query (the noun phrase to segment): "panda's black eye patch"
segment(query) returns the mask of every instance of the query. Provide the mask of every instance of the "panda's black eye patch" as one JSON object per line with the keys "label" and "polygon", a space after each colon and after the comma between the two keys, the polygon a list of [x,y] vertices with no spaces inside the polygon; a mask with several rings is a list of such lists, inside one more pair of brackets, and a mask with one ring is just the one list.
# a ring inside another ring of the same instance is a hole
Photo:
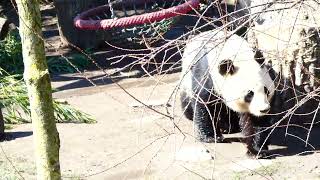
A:
{"label": "panda's black eye patch", "polygon": [[249,91],[244,98],[244,101],[248,103],[250,103],[252,101],[254,94],[254,92],[253,91]]}
{"label": "panda's black eye patch", "polygon": [[226,60],[221,61],[218,67],[219,71],[220,74],[224,76],[225,75],[232,75],[236,72],[236,68],[233,63],[232,60],[228,59],[224,59]]}
{"label": "panda's black eye patch", "polygon": [[267,96],[268,96],[270,92],[269,91],[266,87],[264,87],[264,91]]}

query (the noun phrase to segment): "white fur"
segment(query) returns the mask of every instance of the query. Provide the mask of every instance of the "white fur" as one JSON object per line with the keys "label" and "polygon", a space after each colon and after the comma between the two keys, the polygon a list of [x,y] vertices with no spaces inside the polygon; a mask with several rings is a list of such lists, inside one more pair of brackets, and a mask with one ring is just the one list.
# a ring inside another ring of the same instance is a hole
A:
{"label": "white fur", "polygon": [[[200,34],[191,39],[187,44],[182,59],[182,72],[181,76],[182,80],[182,89],[191,97],[195,97],[192,93],[192,74],[189,69],[194,63],[200,59],[201,63],[201,68],[205,68],[209,70],[211,78],[212,78],[215,92],[222,97],[228,107],[237,112],[248,112],[257,116],[265,115],[260,111],[270,108],[269,98],[272,97],[275,89],[274,84],[265,67],[261,68],[259,64],[255,61],[253,49],[249,45],[246,40],[236,35],[231,35],[221,31],[209,31]],[[230,59],[237,68],[236,74],[223,76],[219,73],[218,69],[219,63],[226,59]],[[244,102],[244,98],[249,90],[254,91],[254,96],[250,104]],[[270,93],[269,97],[266,96],[264,92],[264,87],[267,87]]]}

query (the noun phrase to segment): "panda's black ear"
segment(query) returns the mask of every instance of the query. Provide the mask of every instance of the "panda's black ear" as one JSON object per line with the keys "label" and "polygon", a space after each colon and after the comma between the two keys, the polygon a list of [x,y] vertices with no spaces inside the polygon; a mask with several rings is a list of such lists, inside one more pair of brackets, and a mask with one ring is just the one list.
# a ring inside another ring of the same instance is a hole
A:
{"label": "panda's black ear", "polygon": [[255,52],[254,56],[255,60],[261,65],[263,65],[263,64],[265,61],[263,54],[261,51],[261,50],[257,49],[258,50],[255,50],[254,54]]}
{"label": "panda's black ear", "polygon": [[218,67],[219,71],[220,74],[224,76],[225,75],[230,74],[230,75],[234,74],[236,70],[235,66],[234,66],[232,61],[230,59],[226,59],[222,61],[221,61]]}

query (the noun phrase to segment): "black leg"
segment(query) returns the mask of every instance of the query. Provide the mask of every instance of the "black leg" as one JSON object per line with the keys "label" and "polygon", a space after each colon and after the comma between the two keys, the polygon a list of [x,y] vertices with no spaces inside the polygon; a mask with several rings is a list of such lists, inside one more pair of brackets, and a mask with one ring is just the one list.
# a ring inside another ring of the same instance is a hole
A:
{"label": "black leg", "polygon": [[216,115],[214,114],[210,114],[210,111],[208,111],[208,105],[207,107],[204,103],[198,102],[197,103],[195,99],[194,102],[194,119],[193,117],[194,125],[194,130],[196,138],[202,142],[210,143],[215,142],[223,142],[223,137],[218,126],[214,128],[213,124],[216,124],[214,120],[218,118],[214,116]]}
{"label": "black leg", "polygon": [[180,99],[182,108],[182,110],[187,119],[192,120],[193,120],[193,110],[192,105],[190,99],[186,93],[184,92],[183,91],[180,95]]}
{"label": "black leg", "polygon": [[247,146],[247,154],[250,156],[256,156],[259,158],[265,157],[267,154],[269,142],[269,138],[268,138],[270,131],[271,130],[267,129],[270,125],[270,121],[268,117],[256,117],[247,113],[244,113],[240,119],[240,125],[242,129],[242,131],[245,137],[245,142]]}
{"label": "black leg", "polygon": [[238,113],[235,112],[228,108],[225,104],[221,103],[221,109],[219,115],[220,118],[218,120],[218,127],[220,127],[221,131],[226,134],[237,133],[241,131],[239,124],[239,117]]}

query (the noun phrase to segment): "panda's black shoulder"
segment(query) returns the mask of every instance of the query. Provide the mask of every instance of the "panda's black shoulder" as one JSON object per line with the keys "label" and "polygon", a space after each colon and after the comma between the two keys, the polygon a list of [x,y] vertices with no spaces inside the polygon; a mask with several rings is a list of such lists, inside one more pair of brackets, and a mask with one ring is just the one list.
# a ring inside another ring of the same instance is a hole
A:
{"label": "panda's black shoulder", "polygon": [[208,63],[209,64],[207,53],[208,53],[206,48],[204,48],[200,50],[195,58],[195,62],[190,69],[192,74],[192,87],[197,87],[197,89],[213,89],[214,87],[211,75],[209,71]]}

